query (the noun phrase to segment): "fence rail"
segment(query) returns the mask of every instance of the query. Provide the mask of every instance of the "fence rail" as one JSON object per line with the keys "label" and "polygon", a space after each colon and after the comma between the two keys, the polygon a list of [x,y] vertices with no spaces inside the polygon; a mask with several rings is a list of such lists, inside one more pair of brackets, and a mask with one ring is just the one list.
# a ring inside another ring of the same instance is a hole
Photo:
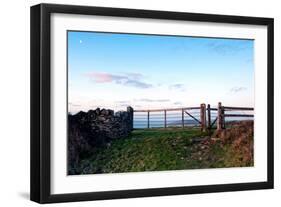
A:
{"label": "fence rail", "polygon": [[155,109],[139,110],[134,110],[134,112],[155,112],[170,111],[174,111],[185,110],[189,110],[200,109],[200,107],[187,107],[183,108],[175,108],[159,109]]}
{"label": "fence rail", "polygon": [[254,110],[254,108],[250,107],[233,107],[223,106],[224,110],[243,110],[241,111],[245,110],[243,111],[247,110],[246,111],[250,110]]}
{"label": "fence rail", "polygon": [[134,124],[134,128],[148,128],[159,127],[163,128],[172,127],[183,127],[181,128],[190,127],[200,127],[202,131],[210,130],[216,126],[217,129],[220,130],[225,128],[226,119],[230,117],[252,118],[255,115],[247,113],[238,113],[235,111],[246,112],[244,111],[253,112],[255,108],[249,107],[237,107],[223,106],[219,101],[217,108],[204,104],[204,103],[197,107],[170,108],[158,109],[151,109],[133,110]]}
{"label": "fence rail", "polygon": [[248,114],[224,114],[224,117],[254,117],[254,115]]}
{"label": "fence rail", "polygon": [[[225,128],[226,128],[226,123],[225,119],[228,117],[238,117],[243,118],[241,117],[253,118],[254,116],[254,114],[249,114],[233,113],[236,111],[245,112],[243,111],[253,112],[254,110],[254,108],[250,107],[238,107],[222,106],[221,102],[219,102],[218,105],[218,111],[217,118],[218,116],[217,123],[217,130],[221,130]],[[232,114],[227,113],[229,110],[231,113]]]}

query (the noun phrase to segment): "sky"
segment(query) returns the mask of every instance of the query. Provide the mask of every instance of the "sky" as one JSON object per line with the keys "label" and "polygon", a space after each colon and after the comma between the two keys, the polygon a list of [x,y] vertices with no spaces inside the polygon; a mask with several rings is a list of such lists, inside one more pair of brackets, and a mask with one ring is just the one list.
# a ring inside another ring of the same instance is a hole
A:
{"label": "sky", "polygon": [[254,40],[177,36],[110,33],[68,31],[68,106],[70,113],[76,113],[80,111],[87,111],[91,109],[102,108],[112,109],[116,111],[125,110],[128,105],[136,109],[174,108],[198,106],[202,103],[210,104],[215,107],[219,102],[226,106],[240,106],[254,107]]}

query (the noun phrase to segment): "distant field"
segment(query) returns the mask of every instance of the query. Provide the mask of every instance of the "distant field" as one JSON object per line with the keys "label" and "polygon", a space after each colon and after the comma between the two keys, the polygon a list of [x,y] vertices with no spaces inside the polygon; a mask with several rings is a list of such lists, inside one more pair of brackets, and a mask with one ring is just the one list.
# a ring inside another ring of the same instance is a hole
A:
{"label": "distant field", "polygon": [[208,141],[204,143],[192,142],[193,138],[205,137],[208,135],[197,129],[167,128],[169,129],[152,129],[134,130],[129,137],[116,140],[104,147],[98,149],[94,149],[92,155],[82,160],[77,168],[78,174],[109,173],[134,172],[147,171],[176,170],[206,168],[231,167],[253,166],[253,161],[243,161],[243,154],[233,148],[231,143],[212,142]]}

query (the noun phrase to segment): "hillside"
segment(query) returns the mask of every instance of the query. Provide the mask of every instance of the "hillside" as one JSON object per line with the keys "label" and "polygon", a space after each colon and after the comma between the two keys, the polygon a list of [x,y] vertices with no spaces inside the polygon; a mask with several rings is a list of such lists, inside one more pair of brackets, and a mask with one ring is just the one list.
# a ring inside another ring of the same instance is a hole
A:
{"label": "hillside", "polygon": [[148,171],[174,170],[206,168],[234,167],[253,166],[253,122],[240,122],[231,124],[229,128],[219,133],[215,133],[209,138],[206,133],[202,133],[199,129],[183,129],[179,128],[163,129],[154,129],[134,130],[128,137],[115,140],[103,147],[97,148],[92,150],[91,156],[85,158],[77,165],[75,170],[71,169],[72,174],[112,173]]}

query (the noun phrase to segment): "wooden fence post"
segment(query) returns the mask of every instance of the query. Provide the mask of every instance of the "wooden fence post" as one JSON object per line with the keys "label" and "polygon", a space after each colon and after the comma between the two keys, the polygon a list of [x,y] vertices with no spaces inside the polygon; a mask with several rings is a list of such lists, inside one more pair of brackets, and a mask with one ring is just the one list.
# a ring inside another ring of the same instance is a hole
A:
{"label": "wooden fence post", "polygon": [[218,104],[218,106],[217,113],[218,111],[217,116],[217,130],[222,130],[222,106],[220,101]]}
{"label": "wooden fence post", "polygon": [[206,130],[206,106],[205,104],[201,104],[200,107],[200,116],[201,126],[201,130],[205,132]]}
{"label": "wooden fence post", "polygon": [[207,105],[207,109],[208,117],[207,115],[208,121],[208,129],[211,130],[211,111],[210,104]]}
{"label": "wooden fence post", "polygon": [[130,121],[130,130],[133,130],[133,126],[134,118],[133,119],[134,115],[134,109],[130,106],[127,107],[127,112],[129,113]]}
{"label": "wooden fence post", "polygon": [[221,110],[222,122],[222,129],[225,129],[226,128],[225,123],[225,115],[224,117],[225,111],[224,106],[221,106]]}
{"label": "wooden fence post", "polygon": [[148,109],[148,112],[147,119],[148,117],[147,122],[147,128],[150,128],[150,122],[149,124],[150,120],[150,111]]}
{"label": "wooden fence post", "polygon": [[167,127],[167,123],[166,119],[167,115],[167,111],[165,109],[164,112],[164,127],[166,128]]}
{"label": "wooden fence post", "polygon": [[182,128],[184,128],[184,110],[182,108]]}

